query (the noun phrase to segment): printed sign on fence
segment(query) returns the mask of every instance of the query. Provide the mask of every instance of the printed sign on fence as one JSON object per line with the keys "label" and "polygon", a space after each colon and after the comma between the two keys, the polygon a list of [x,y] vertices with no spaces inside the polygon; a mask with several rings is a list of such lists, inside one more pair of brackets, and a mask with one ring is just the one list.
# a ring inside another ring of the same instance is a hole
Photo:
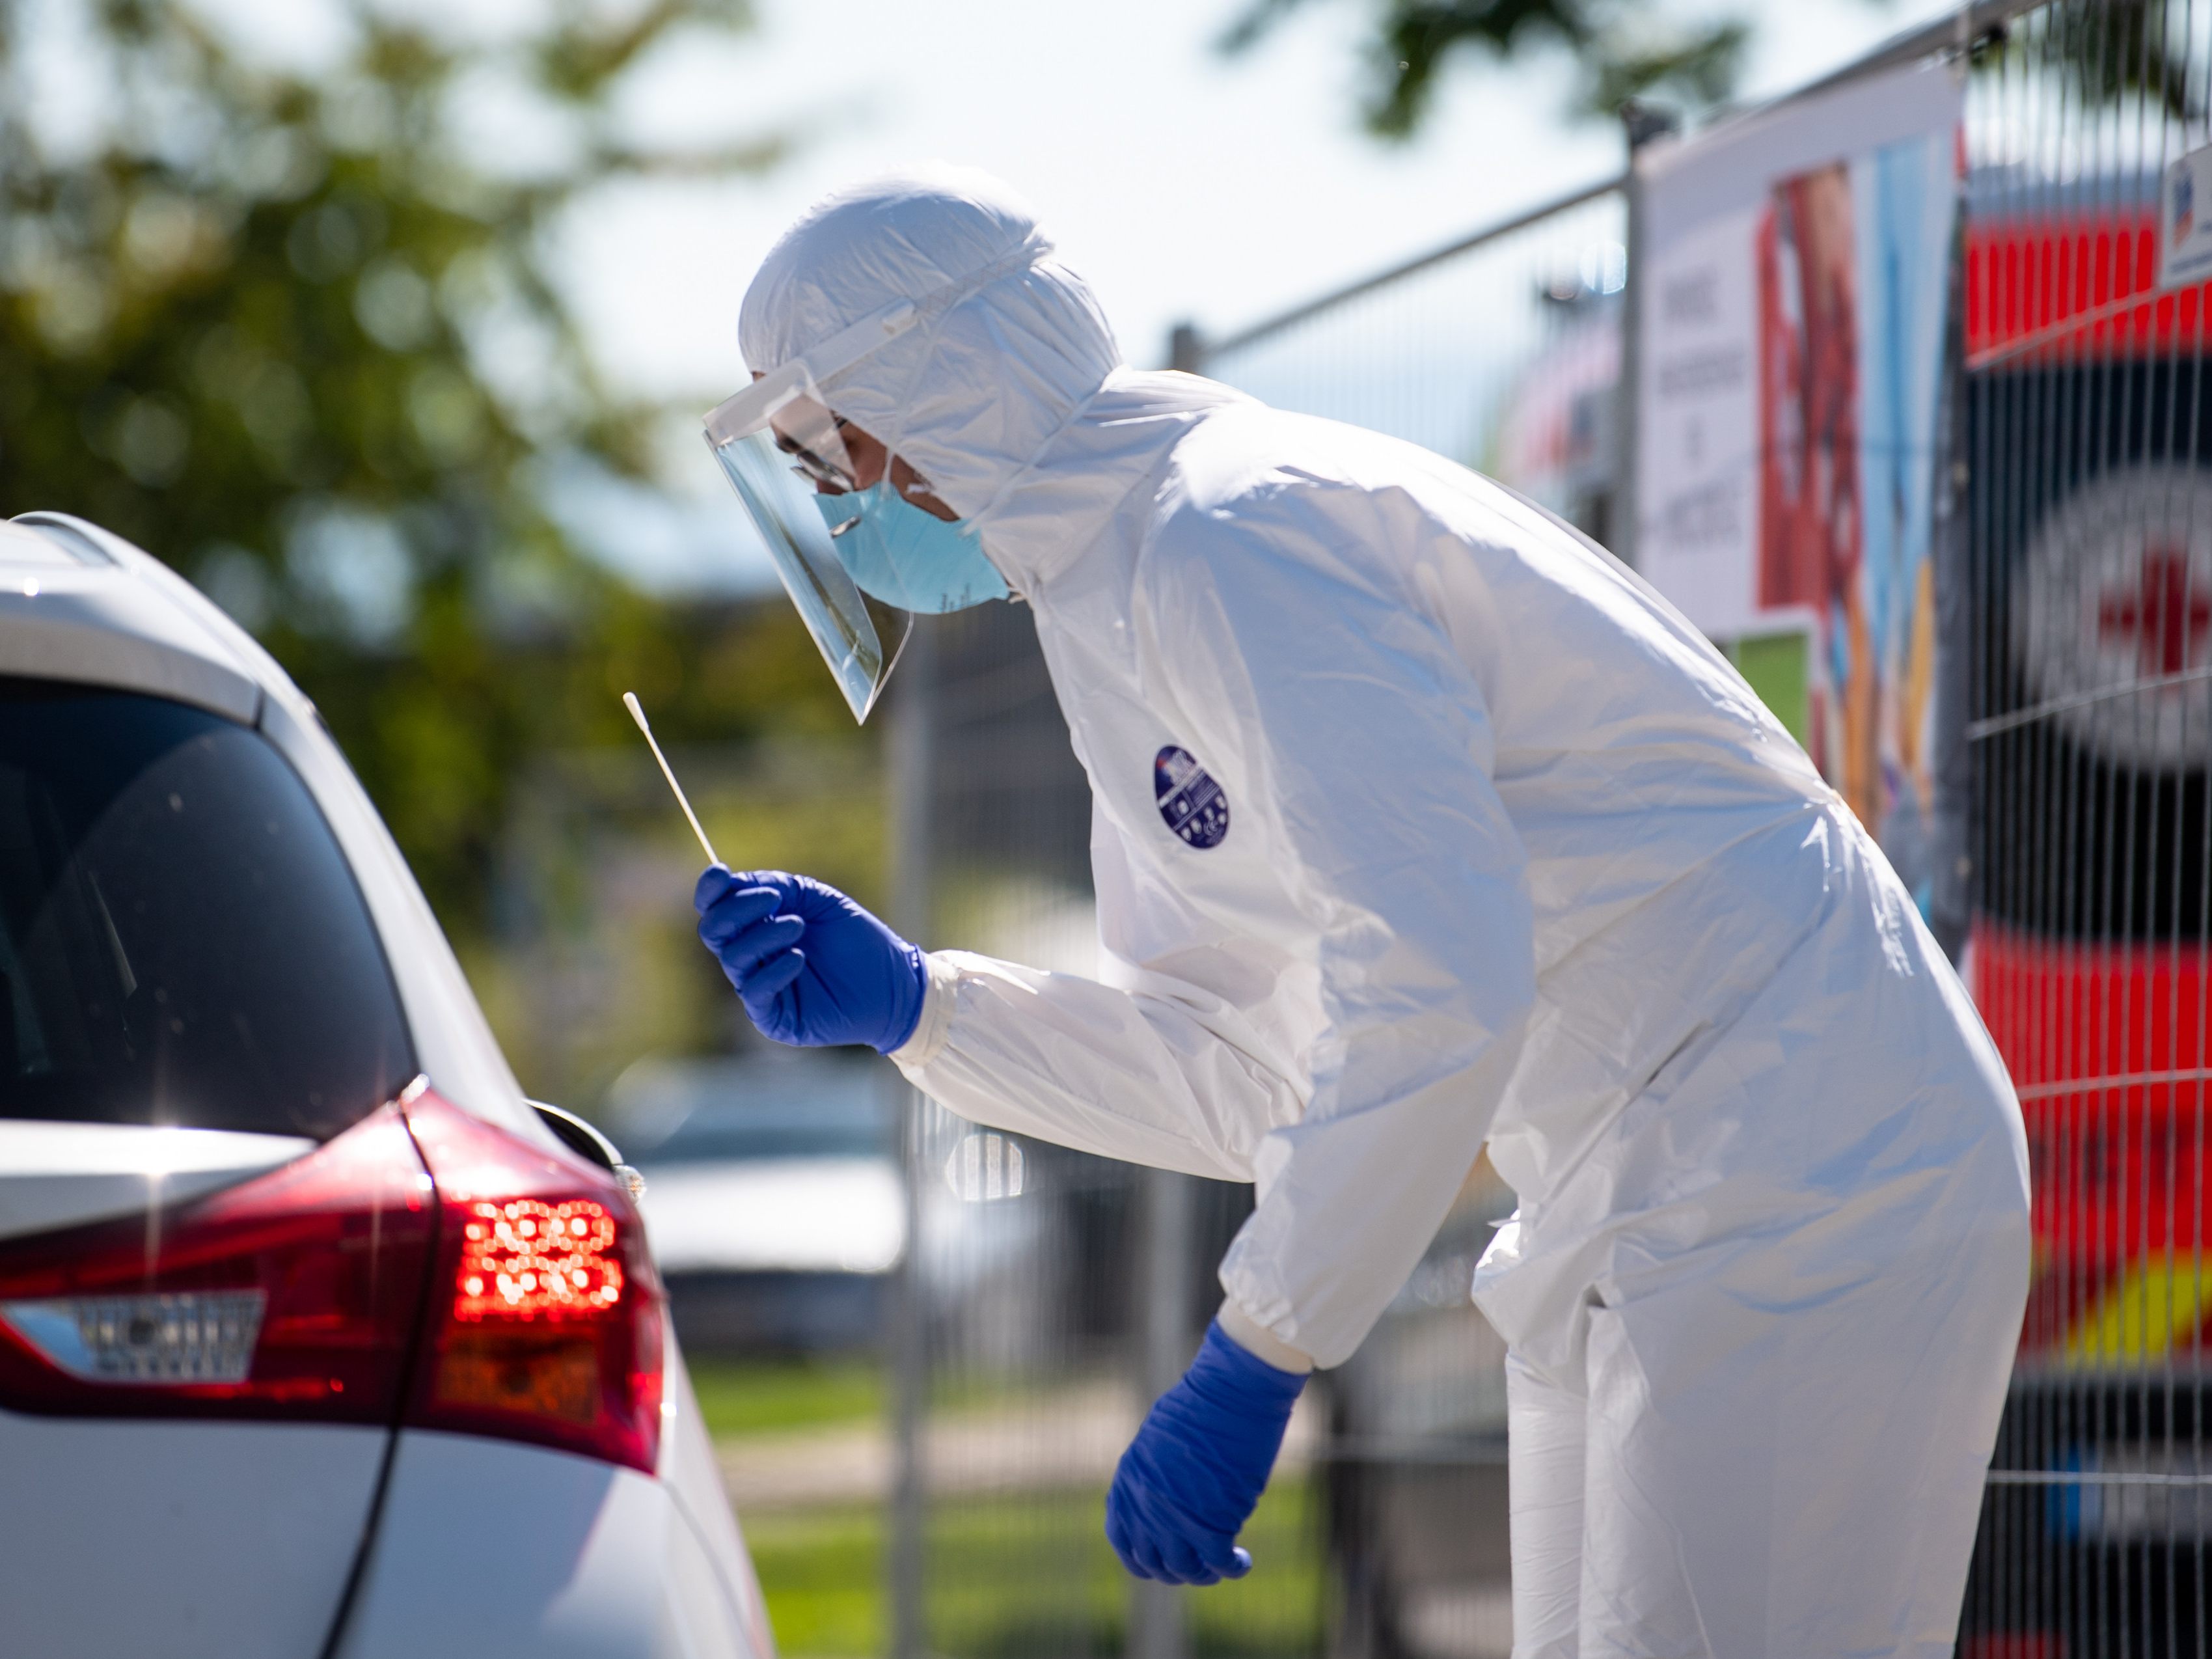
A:
{"label": "printed sign on fence", "polygon": [[1635,544],[1639,568],[1704,630],[1723,641],[1797,633],[1804,638],[1803,734],[1814,759],[1904,868],[1925,843],[1935,624],[1929,546],[1948,264],[1958,198],[1959,84],[1941,67],[1902,71],[1800,100],[1638,158],[1643,210]]}
{"label": "printed sign on fence", "polygon": [[2201,282],[2212,276],[2212,144],[2185,155],[2166,167],[2162,183],[2160,222],[2159,228],[2159,288],[2168,289]]}

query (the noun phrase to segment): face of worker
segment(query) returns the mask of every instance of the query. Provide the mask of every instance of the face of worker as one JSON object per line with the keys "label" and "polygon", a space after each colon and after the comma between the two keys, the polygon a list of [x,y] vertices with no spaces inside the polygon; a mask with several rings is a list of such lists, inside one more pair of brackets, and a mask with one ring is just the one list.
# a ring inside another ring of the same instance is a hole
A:
{"label": "face of worker", "polygon": [[[848,421],[839,421],[839,432],[855,473],[859,487],[866,489],[882,480],[885,471],[886,449],[873,435]],[[890,456],[890,482],[902,496],[942,521],[954,521],[960,516],[951,507],[921,486],[921,477],[902,457]]]}
{"label": "face of worker", "polygon": [[[817,404],[815,415],[828,414],[836,422],[837,440],[845,451],[838,470],[848,465],[857,489],[866,489],[884,479],[887,453],[885,445],[863,428]],[[942,521],[955,522],[960,515],[949,505],[922,487],[922,477],[902,457],[890,456],[891,483],[902,497]],[[826,495],[842,493],[824,480],[819,469],[810,468],[817,493]],[[788,453],[799,453],[799,440],[779,430],[778,442]],[[763,377],[758,370],[752,376],[757,380]]]}

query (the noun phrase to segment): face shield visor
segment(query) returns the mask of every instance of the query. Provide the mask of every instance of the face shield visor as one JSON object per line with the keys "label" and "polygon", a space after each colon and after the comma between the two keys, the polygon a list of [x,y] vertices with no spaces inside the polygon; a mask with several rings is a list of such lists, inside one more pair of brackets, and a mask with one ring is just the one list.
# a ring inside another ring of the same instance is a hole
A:
{"label": "face shield visor", "polygon": [[816,382],[836,374],[915,325],[913,303],[902,301],[772,371],[706,416],[706,441],[732,486],[783,585],[857,720],[865,722],[913,626],[913,614],[863,592],[845,568],[815,498],[826,484],[832,493],[852,491],[858,482],[833,416]]}

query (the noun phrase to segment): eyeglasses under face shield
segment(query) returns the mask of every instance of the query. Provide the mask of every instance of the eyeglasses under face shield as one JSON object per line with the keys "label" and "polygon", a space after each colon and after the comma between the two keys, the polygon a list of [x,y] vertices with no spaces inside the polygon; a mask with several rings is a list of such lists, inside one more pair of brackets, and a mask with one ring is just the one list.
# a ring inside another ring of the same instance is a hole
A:
{"label": "eyeglasses under face shield", "polygon": [[858,488],[858,476],[841,434],[840,424],[817,386],[915,325],[915,305],[901,301],[762,377],[706,416],[706,439],[769,556],[780,579],[858,720],[866,721],[913,627],[913,615],[861,592],[840,561],[815,498],[819,493],[848,493]]}

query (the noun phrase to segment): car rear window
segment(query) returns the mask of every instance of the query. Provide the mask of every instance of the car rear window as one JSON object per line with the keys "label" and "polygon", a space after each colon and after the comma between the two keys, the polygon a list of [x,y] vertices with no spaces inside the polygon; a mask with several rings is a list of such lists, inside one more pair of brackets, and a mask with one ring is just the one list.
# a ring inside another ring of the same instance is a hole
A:
{"label": "car rear window", "polygon": [[413,1077],[416,1065],[390,971],[350,869],[303,782],[263,736],[214,714],[158,697],[0,678],[0,1117],[204,1127],[331,1138],[391,1097]]}

